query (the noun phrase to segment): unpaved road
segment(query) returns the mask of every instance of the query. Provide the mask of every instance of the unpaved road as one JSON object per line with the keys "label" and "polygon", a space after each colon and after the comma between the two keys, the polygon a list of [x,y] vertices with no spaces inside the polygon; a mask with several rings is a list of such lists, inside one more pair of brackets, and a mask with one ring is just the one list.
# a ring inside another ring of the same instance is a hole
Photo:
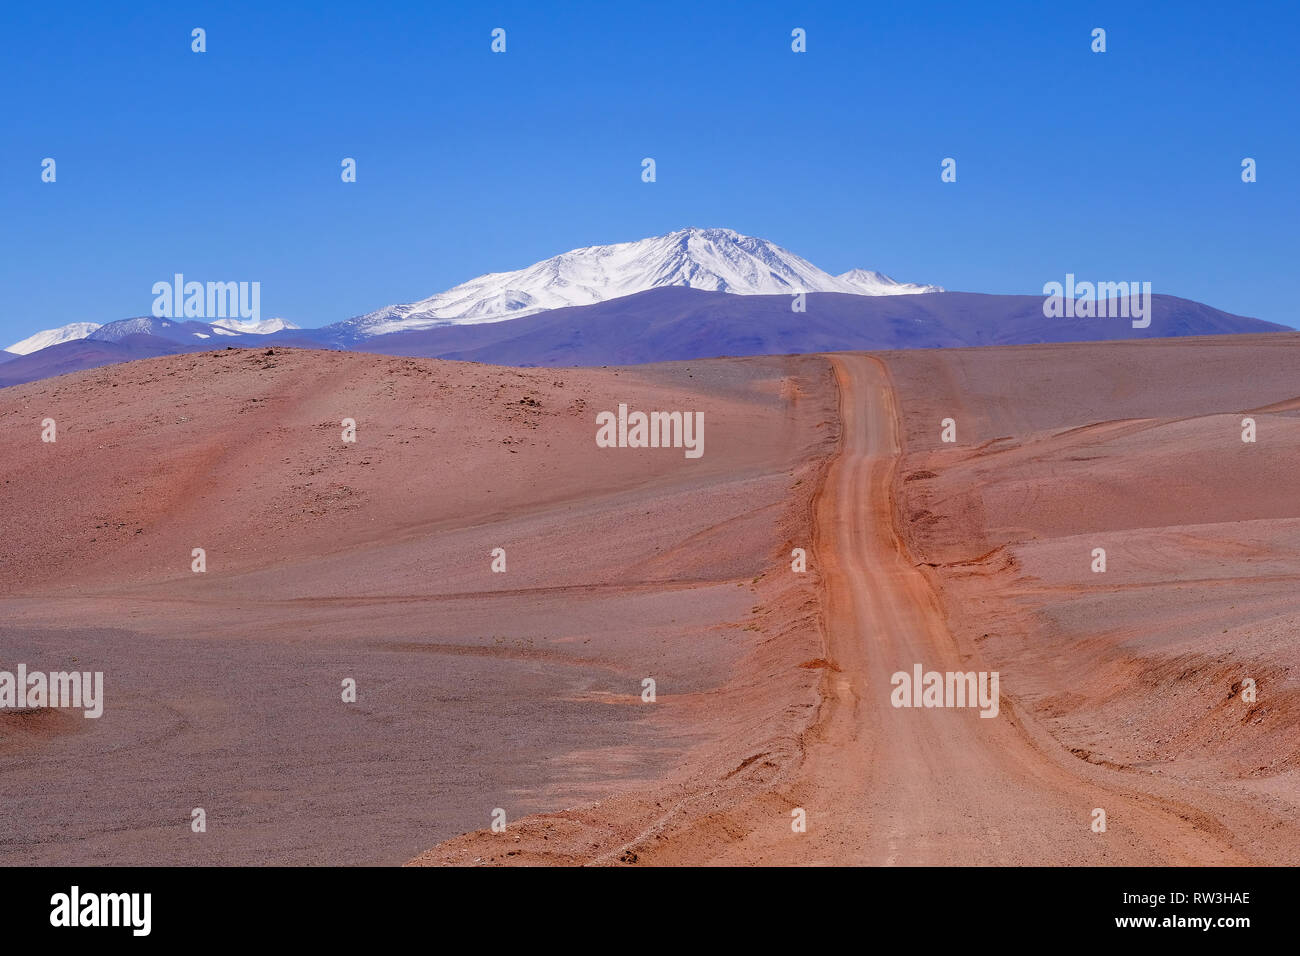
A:
{"label": "unpaved road", "polygon": [[[1091,764],[1068,752],[1015,706],[1016,688],[1003,685],[1000,715],[989,720],[973,709],[896,709],[890,704],[891,675],[919,663],[929,672],[987,670],[971,649],[958,647],[946,627],[941,603],[924,572],[913,564],[895,531],[892,494],[900,445],[894,394],[885,365],[869,355],[832,356],[840,391],[843,442],[818,503],[816,553],[823,576],[828,659],[839,669],[826,671],[823,708],[805,739],[805,756],[792,784],[750,806],[748,825],[709,862],[788,864],[1233,864],[1255,862],[1240,850],[1233,828],[1278,827],[1279,839],[1295,840],[1294,823],[1262,818],[1260,808],[1171,781]],[[797,806],[807,811],[807,833],[792,833],[790,811]],[[1107,832],[1092,832],[1093,808],[1107,812]],[[687,851],[669,855],[678,863],[691,859]]]}

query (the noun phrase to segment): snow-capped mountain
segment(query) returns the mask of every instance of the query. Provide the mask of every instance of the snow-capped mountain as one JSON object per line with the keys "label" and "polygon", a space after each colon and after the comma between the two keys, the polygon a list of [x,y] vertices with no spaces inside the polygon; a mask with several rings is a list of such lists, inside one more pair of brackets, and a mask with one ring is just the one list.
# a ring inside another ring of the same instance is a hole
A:
{"label": "snow-capped mountain", "polygon": [[768,240],[741,235],[733,230],[690,228],[638,241],[576,249],[513,272],[487,274],[415,303],[391,306],[338,324],[346,332],[365,337],[412,329],[495,322],[562,307],[594,304],[659,287],[679,286],[744,295],[788,294],[798,292],[835,292],[860,295],[912,294],[944,291],[938,286],[901,283],[875,272],[855,270],[836,277]]}
{"label": "snow-capped mountain", "polygon": [[178,342],[251,334],[262,335],[300,328],[280,318],[272,318],[257,321],[227,318],[208,323],[195,320],[180,320],[143,316],[101,324],[85,322],[67,325],[60,328],[39,332],[9,347],[5,351],[21,355],[26,355],[56,344],[84,339],[115,342],[132,335],[151,335]]}
{"label": "snow-capped mountain", "polygon": [[238,334],[256,334],[260,335],[269,334],[285,330],[296,330],[300,327],[281,318],[273,318],[258,320],[247,320],[235,318],[216,319],[211,325],[226,329]]}
{"label": "snow-capped mountain", "polygon": [[859,294],[872,295],[887,295],[944,292],[944,288],[933,285],[920,285],[908,283],[900,283],[888,276],[874,270],[854,269],[839,275],[838,279],[852,286]]}
{"label": "snow-capped mountain", "polygon": [[274,318],[257,321],[225,318],[209,323],[191,319],[174,319],[145,316],[120,320],[106,324],[86,337],[92,339],[106,341],[119,341],[128,336],[144,334],[179,342],[252,334],[264,335],[286,330],[293,330],[299,327],[279,318]]}
{"label": "snow-capped mountain", "polygon": [[79,322],[52,329],[38,332],[6,348],[5,351],[21,355],[29,354],[53,345],[85,338],[101,327],[98,323]]}
{"label": "snow-capped mountain", "polygon": [[150,335],[174,340],[177,336],[193,335],[197,332],[210,334],[208,323],[190,322],[150,316],[141,316],[107,323],[85,337],[98,341],[117,342],[134,335]]}

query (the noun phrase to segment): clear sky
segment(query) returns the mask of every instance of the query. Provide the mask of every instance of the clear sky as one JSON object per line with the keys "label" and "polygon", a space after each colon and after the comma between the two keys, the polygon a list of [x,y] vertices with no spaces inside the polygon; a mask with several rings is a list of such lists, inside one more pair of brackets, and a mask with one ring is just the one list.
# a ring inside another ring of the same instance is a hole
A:
{"label": "clear sky", "polygon": [[[687,226],[724,226],[775,241],[834,274],[856,266],[957,290],[1038,294],[1050,279],[1131,280],[1237,313],[1300,326],[1296,304],[1300,163],[1300,14],[1295,3],[706,3],[325,3],[5,3],[0,18],[0,274],[0,343],[57,325],[149,314],[153,283],[182,271],[190,280],[260,281],[263,313],[312,327],[432,294],[484,272],[511,270],[575,247],[644,238]],[[207,30],[207,53],[191,53],[191,28]],[[492,28],[506,29],[507,53],[490,53]],[[357,159],[358,182],[340,181],[342,158]],[[957,159],[957,183],[939,181],[943,158]],[[792,28],[807,30],[807,53],[790,52]],[[658,182],[641,182],[641,159],[656,158]],[[1241,182],[1242,158],[1257,159],[1258,182]],[[1107,30],[1107,53],[1090,51],[1093,28]],[[41,182],[43,158],[57,160],[57,182]]]}

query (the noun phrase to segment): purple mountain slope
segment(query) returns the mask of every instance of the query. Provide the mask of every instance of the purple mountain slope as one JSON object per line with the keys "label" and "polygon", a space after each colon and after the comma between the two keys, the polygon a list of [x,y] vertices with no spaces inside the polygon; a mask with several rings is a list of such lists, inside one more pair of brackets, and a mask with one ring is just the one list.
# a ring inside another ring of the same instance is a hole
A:
{"label": "purple mountain slope", "polygon": [[1291,331],[1282,325],[1229,314],[1183,298],[1153,295],[1150,327],[1136,330],[1127,318],[1046,319],[1042,314],[1043,297],[944,292],[924,295],[871,297],[830,293],[808,293],[805,312],[793,312],[791,296],[740,296],[678,287],[656,289],[593,305],[558,309],[487,325],[444,327],[379,336],[353,346],[359,350],[391,354],[468,360],[494,364],[544,366],[630,364],[731,355],[785,354],[851,350],[883,350]]}
{"label": "purple mountain slope", "polygon": [[147,335],[140,335],[113,342],[83,339],[60,343],[0,364],[0,387],[8,386],[97,367],[181,352],[187,350],[183,345]]}
{"label": "purple mountain slope", "polygon": [[[89,338],[61,343],[0,364],[0,388],[83,370],[158,356],[223,348],[228,344],[237,347],[253,347],[264,343],[265,336],[243,336],[224,339],[217,343],[173,341],[153,335],[143,334],[128,336],[115,341],[105,341]],[[303,341],[301,345],[308,348],[321,347],[318,343]]]}

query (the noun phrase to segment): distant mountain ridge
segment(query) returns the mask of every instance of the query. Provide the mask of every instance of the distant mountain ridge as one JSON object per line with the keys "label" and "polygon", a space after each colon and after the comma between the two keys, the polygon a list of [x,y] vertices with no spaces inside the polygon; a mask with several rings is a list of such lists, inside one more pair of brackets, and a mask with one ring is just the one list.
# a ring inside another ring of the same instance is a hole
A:
{"label": "distant mountain ridge", "polygon": [[0,387],[134,359],[227,347],[285,347],[328,348],[521,366],[626,365],[707,357],[1002,345],[1295,331],[1280,325],[1230,314],[1193,301],[1154,294],[1150,327],[1134,330],[1129,319],[1045,319],[1042,297],[945,292],[926,295],[874,296],[840,293],[808,293],[804,312],[793,312],[789,295],[745,296],[668,286],[592,305],[551,310],[505,321],[401,331],[354,342],[332,328],[287,330],[265,335],[235,335],[200,341],[187,328],[160,329],[173,337],[137,332],[109,342],[91,338],[63,343],[0,363]]}
{"label": "distant mountain ridge", "polygon": [[279,318],[256,321],[233,318],[217,319],[210,323],[202,321],[141,316],[113,321],[105,324],[86,322],[75,323],[37,333],[9,347],[3,351],[20,355],[30,354],[51,346],[77,340],[118,341],[133,335],[150,335],[178,342],[185,342],[251,334],[260,335],[294,329],[298,327]]}
{"label": "distant mountain ridge", "polygon": [[[833,276],[776,244],[727,229],[686,229],[638,241],[575,249],[517,271],[484,275],[418,302],[393,306],[320,328],[300,329],[280,319],[195,321],[141,316],[103,324],[78,323],[34,335],[11,347],[28,353],[0,352],[0,387],[116,362],[227,346],[331,348],[524,366],[630,364],[721,356],[996,345],[1284,331],[1286,327],[1228,313],[1174,296],[1153,295],[1150,327],[1134,330],[1127,319],[1045,317],[1042,296],[953,293],[934,285],[902,283],[865,268]],[[805,293],[799,312],[791,293]]]}

